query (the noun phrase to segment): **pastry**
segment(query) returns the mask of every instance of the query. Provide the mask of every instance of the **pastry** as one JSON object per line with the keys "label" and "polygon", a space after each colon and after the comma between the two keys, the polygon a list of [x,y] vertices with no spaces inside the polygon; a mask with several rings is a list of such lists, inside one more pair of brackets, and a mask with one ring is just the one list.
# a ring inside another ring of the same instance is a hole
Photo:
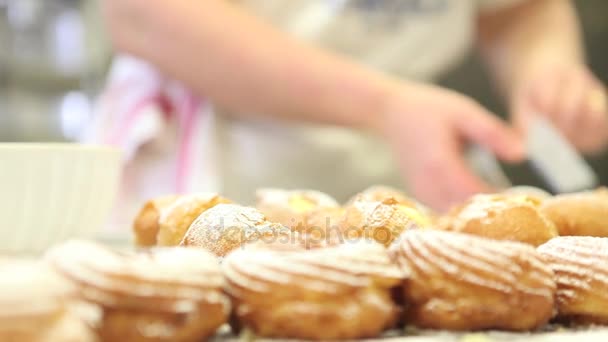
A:
{"label": "pastry", "polygon": [[420,227],[417,223],[422,215],[414,209],[401,204],[392,198],[379,202],[375,201],[356,200],[350,205],[346,207],[345,215],[340,225],[340,232],[344,239],[361,238],[372,239],[388,247],[403,231],[411,228]]}
{"label": "pastry", "polygon": [[17,341],[22,342],[46,341],[50,333],[66,314],[66,299],[71,290],[70,285],[50,269],[41,263],[25,261],[3,261],[0,265],[0,312],[0,341]]}
{"label": "pastry", "polygon": [[400,284],[405,275],[391,261],[386,250],[380,245],[372,241],[360,241],[322,249],[306,250],[287,250],[268,248],[263,245],[234,251],[226,257],[222,266],[227,282],[226,291],[232,299],[237,327],[250,329],[255,335],[264,337],[320,340],[374,337],[393,324],[396,318],[396,309],[390,295],[390,289]]}
{"label": "pastry", "polygon": [[542,206],[541,210],[556,226],[560,235],[583,235],[601,237],[608,237],[608,189],[602,188],[597,190],[572,194],[559,195],[544,202]]}
{"label": "pastry", "polygon": [[411,199],[403,192],[394,188],[382,185],[375,185],[365,189],[361,192],[356,194],[347,201],[347,205],[353,204],[356,201],[367,201],[374,202],[383,201],[387,199],[393,199],[400,203],[411,207],[415,207],[418,203]]}
{"label": "pastry", "polygon": [[536,187],[530,186],[514,186],[503,191],[502,194],[506,195],[521,196],[526,196],[534,199],[539,202],[539,203],[551,198],[553,196],[545,190]]}
{"label": "pastry", "polygon": [[288,240],[295,237],[290,229],[280,224],[271,222],[259,211],[253,208],[232,204],[219,204],[201,214],[191,225],[187,231],[181,243],[182,246],[192,246],[204,248],[219,256],[224,256],[232,250],[248,242],[259,241],[271,242],[275,240]]}
{"label": "pastry", "polygon": [[200,214],[220,203],[230,203],[230,201],[214,193],[204,193],[193,195],[181,196],[163,211],[159,219],[159,229],[156,243],[160,246],[178,246],[191,224]]}
{"label": "pastry", "polygon": [[430,225],[434,215],[430,209],[418,202],[410,198],[403,192],[391,187],[379,185],[375,185],[368,188],[354,196],[347,202],[347,207],[358,201],[371,202],[381,202],[392,199],[401,205],[405,207],[413,209],[411,213],[412,219],[414,219],[419,226],[426,226]]}
{"label": "pastry", "polygon": [[422,328],[458,330],[499,329],[522,331],[535,329],[542,326],[551,318],[554,307],[554,296],[556,287],[551,269],[542,261],[541,257],[532,246],[517,242],[493,240],[466,234],[433,230],[412,230],[403,234],[399,242],[391,246],[390,252],[397,264],[411,273],[403,286],[403,297],[406,304],[405,321]]}
{"label": "pastry", "polygon": [[555,277],[557,285],[557,298],[558,318],[568,321],[574,321],[578,323],[589,323],[608,324],[608,238],[573,236],[558,237],[538,247],[538,250],[555,273]]}
{"label": "pastry", "polygon": [[536,199],[526,196],[520,196],[496,194],[494,195],[478,195],[474,196],[461,206],[451,211],[448,215],[440,220],[437,226],[441,229],[472,234],[500,240],[509,240],[523,242],[537,246],[558,235],[557,230],[552,222],[541,213],[539,207],[540,203]]}
{"label": "pastry", "polygon": [[297,231],[305,230],[306,223],[305,219],[308,214],[318,209],[327,208],[339,208],[339,204],[333,198],[328,195],[318,191],[308,190],[287,190],[267,188],[265,189],[259,189],[256,193],[256,208],[266,216],[269,221],[280,223]]}
{"label": "pastry", "polygon": [[51,249],[46,258],[54,268],[77,286],[78,292],[75,297],[92,308],[97,308],[97,314],[87,317],[89,323],[96,331],[102,341],[200,341],[212,335],[218,327],[226,322],[229,314],[229,301],[222,292],[224,281],[217,259],[211,254],[203,250],[179,248],[164,249],[160,248],[137,252],[115,252],[90,242],[78,241],[71,241]]}
{"label": "pastry", "polygon": [[141,208],[134,221],[133,230],[135,237],[135,242],[137,246],[145,247],[157,245],[157,236],[160,228],[159,225],[159,220],[163,209],[171,205],[179,196],[171,195],[157,198],[149,201]]}
{"label": "pastry", "polygon": [[340,226],[345,214],[345,209],[341,207],[337,207],[333,208],[319,208],[312,211],[306,215],[304,228],[301,230],[302,236],[305,245],[310,248],[316,248],[334,245],[344,242],[343,236],[341,236]]}

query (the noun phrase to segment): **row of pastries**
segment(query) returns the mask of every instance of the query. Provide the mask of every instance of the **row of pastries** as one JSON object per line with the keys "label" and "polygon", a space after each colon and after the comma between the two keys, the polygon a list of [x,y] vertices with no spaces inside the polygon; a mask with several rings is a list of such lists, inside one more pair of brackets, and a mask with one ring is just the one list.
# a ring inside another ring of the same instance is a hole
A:
{"label": "row of pastries", "polygon": [[[412,325],[422,328],[464,331],[494,329],[514,331],[535,331],[551,321],[582,324],[608,324],[608,193],[606,189],[552,197],[538,192],[511,192],[475,196],[440,216],[396,190],[378,185],[361,192],[342,205],[329,196],[318,191],[266,189],[258,191],[256,208],[239,205],[217,194],[197,194],[156,198],[145,204],[132,224],[137,248],[118,252],[88,241],[71,241],[50,249],[43,261],[65,284],[66,291],[41,292],[66,308],[49,310],[48,322],[60,321],[58,311],[75,316],[100,341],[202,341],[215,334],[218,328],[228,322],[234,333],[246,330],[260,337],[323,340],[377,337],[389,329]],[[25,342],[28,329],[11,330]],[[28,331],[37,337],[44,330]]]}

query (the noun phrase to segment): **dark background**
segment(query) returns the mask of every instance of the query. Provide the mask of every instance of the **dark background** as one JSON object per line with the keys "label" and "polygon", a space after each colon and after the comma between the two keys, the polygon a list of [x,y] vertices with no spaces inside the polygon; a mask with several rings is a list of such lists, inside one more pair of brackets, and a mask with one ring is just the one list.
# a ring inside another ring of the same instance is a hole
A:
{"label": "dark background", "polygon": [[[583,24],[589,64],[595,73],[604,83],[608,85],[608,0],[577,0],[575,3]],[[471,55],[465,63],[445,77],[440,83],[473,97],[493,111],[504,117],[507,112],[504,104],[493,89],[487,77],[478,77],[483,74],[482,65],[477,56]],[[502,165],[513,182],[517,184],[522,184],[542,186],[542,182],[536,176],[529,165],[525,163],[521,165]],[[600,177],[602,184],[608,185],[608,152],[599,157],[587,158]]]}

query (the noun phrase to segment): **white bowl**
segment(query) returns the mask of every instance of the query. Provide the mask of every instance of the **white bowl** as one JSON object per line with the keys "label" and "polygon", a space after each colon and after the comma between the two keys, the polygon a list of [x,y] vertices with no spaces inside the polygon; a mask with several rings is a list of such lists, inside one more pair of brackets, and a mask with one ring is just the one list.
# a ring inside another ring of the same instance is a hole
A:
{"label": "white bowl", "polygon": [[41,252],[51,245],[75,237],[84,238],[91,237],[107,220],[116,196],[120,177],[120,152],[115,148],[65,143],[40,144],[36,143],[0,143],[0,254],[35,254]]}

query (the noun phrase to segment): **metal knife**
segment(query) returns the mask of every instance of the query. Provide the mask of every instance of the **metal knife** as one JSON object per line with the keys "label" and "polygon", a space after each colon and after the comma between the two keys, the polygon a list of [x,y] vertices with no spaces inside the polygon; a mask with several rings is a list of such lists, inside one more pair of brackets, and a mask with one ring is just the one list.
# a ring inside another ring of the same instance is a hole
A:
{"label": "metal knife", "polygon": [[527,154],[531,164],[535,170],[545,181],[553,193],[564,193],[573,192],[591,189],[597,187],[599,182],[597,176],[592,168],[581,155],[553,125],[546,117],[538,116],[531,125],[527,138],[526,145]]}
{"label": "metal knife", "polygon": [[[555,127],[550,121],[539,115],[532,123],[525,142],[527,158],[533,170],[545,183],[553,193],[565,193],[586,190],[598,187],[598,178],[593,169],[579,153]],[[467,152],[467,158],[470,164],[486,182],[499,189],[511,188],[512,183],[493,154],[485,148],[475,144]]]}

